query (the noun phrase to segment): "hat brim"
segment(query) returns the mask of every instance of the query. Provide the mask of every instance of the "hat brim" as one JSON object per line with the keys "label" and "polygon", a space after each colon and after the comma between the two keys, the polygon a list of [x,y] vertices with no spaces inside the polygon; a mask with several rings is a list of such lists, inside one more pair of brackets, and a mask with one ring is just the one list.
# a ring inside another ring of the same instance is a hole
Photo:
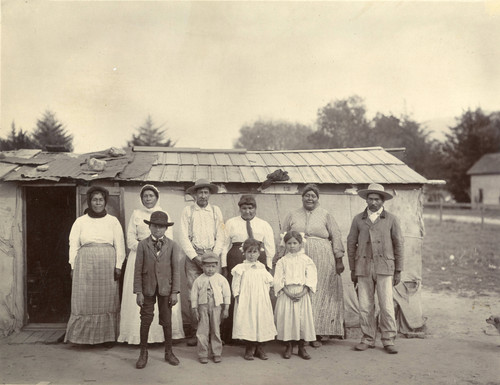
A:
{"label": "hat brim", "polygon": [[166,223],[153,222],[146,220],[144,220],[144,224],[145,223],[148,225],[155,224],[159,226],[164,226],[169,227],[174,225],[174,222],[168,222],[165,224]]}
{"label": "hat brim", "polygon": [[368,195],[372,193],[381,195],[386,199],[384,200],[389,200],[393,198],[393,195],[389,193],[384,191],[368,189],[363,189],[365,190],[359,190],[358,193],[359,196],[364,199],[367,199]]}
{"label": "hat brim", "polygon": [[217,258],[209,257],[211,258],[202,259],[202,263],[218,263],[218,259]]}
{"label": "hat brim", "polygon": [[197,190],[201,188],[209,188],[209,189],[212,195],[218,192],[218,186],[217,186],[214,184],[200,184],[189,187],[186,191],[188,194],[193,195],[196,191]]}

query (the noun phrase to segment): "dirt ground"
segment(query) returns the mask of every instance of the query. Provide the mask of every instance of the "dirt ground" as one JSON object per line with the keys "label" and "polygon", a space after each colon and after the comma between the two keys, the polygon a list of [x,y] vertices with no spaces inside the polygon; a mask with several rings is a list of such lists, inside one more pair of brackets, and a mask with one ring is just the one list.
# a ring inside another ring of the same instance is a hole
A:
{"label": "dirt ground", "polygon": [[66,344],[44,345],[8,345],[0,341],[0,382],[11,384],[151,384],[159,383],[192,384],[316,384],[500,384],[500,335],[492,326],[485,324],[485,319],[494,313],[500,313],[500,295],[494,294],[468,297],[442,292],[437,293],[423,288],[422,299],[429,335],[424,339],[411,339],[399,338],[396,343],[400,353],[396,355],[388,355],[382,349],[379,340],[376,349],[360,352],[352,350],[357,340],[332,340],[319,349],[308,348],[313,359],[309,361],[302,360],[295,353],[289,361],[281,358],[282,347],[274,342],[268,348],[270,359],[266,361],[246,361],[242,358],[243,346],[225,346],[222,363],[202,365],[196,361],[196,349],[181,343],[173,347],[181,362],[180,366],[172,367],[163,360],[162,347],[157,345],[150,349],[150,358],[146,369],[138,370],[134,367],[138,354],[138,347],[119,344],[111,349]]}

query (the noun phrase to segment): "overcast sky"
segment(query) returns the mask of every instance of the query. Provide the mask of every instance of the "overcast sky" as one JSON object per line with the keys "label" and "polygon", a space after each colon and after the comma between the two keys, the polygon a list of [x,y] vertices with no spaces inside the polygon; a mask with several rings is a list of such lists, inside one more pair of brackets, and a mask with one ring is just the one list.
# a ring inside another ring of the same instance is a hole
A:
{"label": "overcast sky", "polygon": [[157,125],[164,124],[170,138],[177,140],[177,147],[231,148],[242,125],[260,119],[280,119],[307,124],[313,124],[318,109],[333,100],[356,94],[364,98],[370,115],[378,112],[399,114],[406,113],[421,122],[438,118],[459,116],[464,109],[480,107],[486,110],[500,110],[500,5],[480,2],[396,2],[376,3],[354,2],[236,2],[50,1],[2,0],[1,61],[1,137],[7,137],[13,119],[18,128],[31,131],[46,109],[51,109],[74,137],[75,152],[86,152],[124,145],[149,114]]}

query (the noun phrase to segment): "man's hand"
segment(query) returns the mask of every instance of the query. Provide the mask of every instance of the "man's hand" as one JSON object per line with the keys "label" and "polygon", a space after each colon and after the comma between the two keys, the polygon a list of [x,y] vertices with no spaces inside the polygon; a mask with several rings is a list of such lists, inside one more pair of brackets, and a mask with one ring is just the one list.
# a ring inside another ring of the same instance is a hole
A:
{"label": "man's hand", "polygon": [[399,271],[395,271],[393,279],[393,286],[395,286],[399,284],[401,280],[401,272]]}
{"label": "man's hand", "polygon": [[199,313],[197,308],[192,308],[192,315],[194,319],[196,319],[197,322],[199,322],[200,316],[199,318]]}
{"label": "man's hand", "polygon": [[120,279],[121,275],[121,269],[117,268],[115,268],[114,271],[114,280],[116,281]]}
{"label": "man's hand", "polygon": [[228,275],[228,271],[227,267],[222,267],[221,269],[221,273],[227,280]]}
{"label": "man's hand", "polygon": [[172,307],[176,305],[178,301],[178,294],[176,293],[172,293],[170,296],[169,302],[169,306]]}
{"label": "man's hand", "polygon": [[336,274],[341,275],[342,271],[343,273],[345,269],[342,259],[343,258],[337,258],[335,259],[336,265]]}
{"label": "man's hand", "polygon": [[351,280],[355,286],[356,284],[357,286],[358,280],[358,279],[357,275],[356,275],[354,270],[352,271],[351,272]]}
{"label": "man's hand", "polygon": [[144,295],[141,293],[136,293],[136,302],[139,307],[142,307],[144,303]]}
{"label": "man's hand", "polygon": [[203,263],[202,265],[201,257],[199,256],[195,256],[197,257],[194,257],[192,261],[195,262],[197,266],[201,269],[202,269]]}

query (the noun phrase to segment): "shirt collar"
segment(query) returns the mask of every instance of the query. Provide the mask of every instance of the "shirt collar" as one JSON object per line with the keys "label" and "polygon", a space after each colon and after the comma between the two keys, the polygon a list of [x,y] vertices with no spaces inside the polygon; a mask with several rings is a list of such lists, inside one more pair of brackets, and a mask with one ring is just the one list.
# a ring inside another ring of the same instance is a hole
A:
{"label": "shirt collar", "polygon": [[201,207],[196,203],[194,203],[194,210],[201,211],[210,211],[211,213],[212,209],[210,203],[206,204],[208,205],[203,208]]}
{"label": "shirt collar", "polygon": [[[367,207],[363,213],[362,218],[362,219],[366,219],[367,218],[372,214],[373,214]],[[385,210],[383,205],[376,213],[378,213],[378,214],[381,218],[385,218]]]}

